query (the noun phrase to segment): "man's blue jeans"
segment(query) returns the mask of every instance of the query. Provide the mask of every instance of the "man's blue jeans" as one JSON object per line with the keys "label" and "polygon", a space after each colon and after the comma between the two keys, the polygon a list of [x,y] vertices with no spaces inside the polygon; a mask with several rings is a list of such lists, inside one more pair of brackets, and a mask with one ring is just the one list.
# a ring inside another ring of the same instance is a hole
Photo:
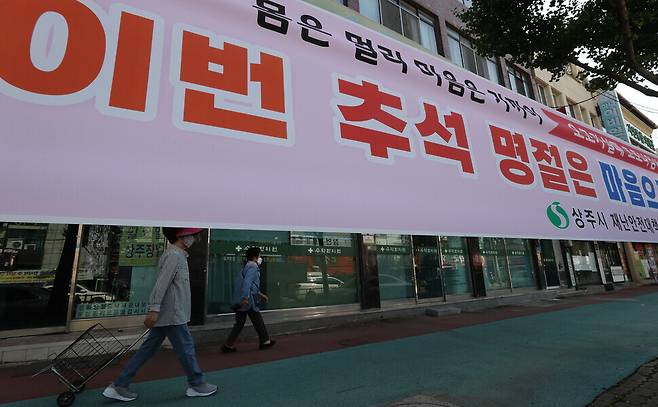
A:
{"label": "man's blue jeans", "polygon": [[176,325],[157,327],[152,328],[149,334],[138,351],[130,360],[121,373],[117,380],[114,381],[114,385],[120,387],[128,387],[133,378],[137,372],[147,360],[149,360],[160,347],[165,337],[169,338],[178,359],[186,373],[188,380],[189,386],[196,386],[204,383],[203,374],[198,365],[195,353],[194,342],[186,323],[181,325]]}

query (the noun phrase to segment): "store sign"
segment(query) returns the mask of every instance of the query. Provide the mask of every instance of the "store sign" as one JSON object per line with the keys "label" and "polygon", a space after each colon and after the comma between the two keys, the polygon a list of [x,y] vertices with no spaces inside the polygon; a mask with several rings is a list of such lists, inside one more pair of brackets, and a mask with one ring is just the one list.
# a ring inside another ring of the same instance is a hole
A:
{"label": "store sign", "polygon": [[350,246],[346,247],[326,246],[300,245],[275,244],[259,242],[239,241],[218,241],[216,240],[211,242],[211,252],[226,255],[236,255],[241,257],[245,256],[248,248],[252,247],[256,247],[260,248],[262,256],[346,256],[350,257],[354,256],[355,252],[354,248]]}
{"label": "store sign", "polygon": [[640,129],[628,122],[625,122],[626,128],[629,136],[637,142],[646,147],[652,150],[655,149],[653,141],[651,135],[648,135],[642,132]]}
{"label": "store sign", "polygon": [[[17,175],[4,179],[0,213],[2,221],[83,222],[148,226],[173,225],[253,229],[396,233],[642,241],[658,241],[658,158],[422,51],[299,0],[225,0],[221,2],[74,0],[24,0],[0,2],[0,113],[2,119],[0,172]],[[546,211],[556,201],[568,218],[556,224]]]}
{"label": "store sign", "polygon": [[431,255],[438,255],[438,246],[433,247],[419,246],[414,246],[414,254],[417,255],[426,255],[424,254]]}
{"label": "store sign", "polygon": [[612,266],[611,269],[612,278],[615,283],[619,282],[623,282],[626,280],[624,271],[622,266]]}
{"label": "store sign", "polygon": [[0,263],[0,284],[7,283],[14,284],[21,283],[34,284],[39,283],[44,284],[53,282],[55,277],[55,271],[30,270],[24,271],[2,271],[2,266]]}
{"label": "store sign", "polygon": [[164,251],[165,241],[160,232],[159,228],[147,227],[123,227],[120,243],[119,259],[118,266],[155,266]]}
{"label": "store sign", "polygon": [[598,103],[601,114],[601,120],[604,128],[606,129],[607,133],[617,138],[629,142],[628,134],[626,133],[625,122],[616,91],[607,91],[600,94],[598,98]]}
{"label": "store sign", "polygon": [[93,303],[82,303],[77,305],[76,308],[75,319],[111,317],[130,315],[142,315],[147,313],[148,309],[148,301],[137,302],[131,301],[129,302],[115,302]]}
{"label": "store sign", "polygon": [[377,245],[376,250],[378,254],[391,255],[408,255],[411,251],[409,246],[403,246],[383,245]]}
{"label": "store sign", "polygon": [[442,247],[441,251],[443,255],[465,255],[465,250],[461,248],[448,248]]}
{"label": "store sign", "polygon": [[485,249],[481,249],[480,252],[481,255],[486,256],[497,256],[504,257],[506,254],[504,250]]}

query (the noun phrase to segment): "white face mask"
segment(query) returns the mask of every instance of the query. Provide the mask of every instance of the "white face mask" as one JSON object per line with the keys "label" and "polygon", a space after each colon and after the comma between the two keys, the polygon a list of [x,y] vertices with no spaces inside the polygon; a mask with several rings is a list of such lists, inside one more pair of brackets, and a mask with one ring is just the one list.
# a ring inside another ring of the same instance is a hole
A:
{"label": "white face mask", "polygon": [[260,256],[256,261],[257,264],[260,265],[261,265],[263,260]]}
{"label": "white face mask", "polygon": [[182,238],[183,244],[188,248],[189,248],[193,245],[195,241],[195,237],[193,235],[189,235]]}

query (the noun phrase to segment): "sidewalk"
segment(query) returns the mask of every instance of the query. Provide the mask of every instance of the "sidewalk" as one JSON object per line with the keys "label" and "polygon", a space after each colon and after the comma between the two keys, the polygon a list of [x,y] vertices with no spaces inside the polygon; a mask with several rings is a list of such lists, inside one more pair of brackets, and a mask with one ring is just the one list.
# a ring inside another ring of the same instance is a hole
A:
{"label": "sidewalk", "polygon": [[619,407],[642,406],[651,407],[658,406],[658,359],[655,359],[650,362],[643,365],[634,373],[615,386],[607,390],[594,400],[588,407]]}
{"label": "sidewalk", "polygon": [[[344,406],[373,406],[388,405],[412,396],[426,394],[457,406],[583,406],[658,354],[658,327],[654,316],[658,314],[658,287],[640,287],[602,294],[555,301],[547,301],[437,318],[423,316],[375,321],[280,337],[276,348],[258,352],[256,343],[250,340],[238,344],[239,352],[227,355],[220,353],[216,343],[200,345],[198,352],[200,362],[210,381],[222,385],[222,391],[215,397],[203,400],[188,400],[183,397],[185,383],[172,351],[164,349],[140,371],[134,389],[140,393],[140,399],[130,405],[193,405]],[[40,365],[0,369],[0,403],[38,398],[14,404],[27,406],[54,405],[54,396],[63,389],[50,374],[30,380],[30,376]],[[100,396],[99,390],[116,376],[121,366],[111,366],[90,384],[85,392],[79,395],[75,405],[111,405]],[[244,384],[246,380],[254,382],[255,391],[247,392]]]}
{"label": "sidewalk", "polygon": [[[275,336],[341,326],[375,320],[419,316],[429,310],[442,315],[474,311],[531,302],[536,302],[546,299],[597,294],[604,291],[603,285],[577,291],[572,289],[556,290],[531,290],[486,297],[463,299],[459,301],[423,303],[402,302],[395,305],[390,304],[384,309],[361,310],[355,305],[332,307],[310,316],[305,309],[288,310],[284,312],[264,312],[264,317],[268,322],[268,330]],[[0,339],[0,369],[8,364],[22,364],[48,360],[62,351],[79,336],[81,332],[70,332]],[[218,339],[228,336],[234,322],[233,315],[210,316],[203,325],[195,325],[190,328],[197,344],[216,343]],[[114,336],[127,346],[138,338],[144,330],[139,317],[135,327],[114,327],[110,324],[106,326]],[[245,338],[256,338],[255,332],[247,329],[241,337]],[[618,288],[628,290],[628,286]]]}

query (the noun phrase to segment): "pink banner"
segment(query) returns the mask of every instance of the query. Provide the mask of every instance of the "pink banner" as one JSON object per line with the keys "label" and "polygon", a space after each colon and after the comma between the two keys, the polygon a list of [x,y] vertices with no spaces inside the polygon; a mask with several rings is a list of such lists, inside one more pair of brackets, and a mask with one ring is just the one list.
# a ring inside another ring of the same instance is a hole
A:
{"label": "pink banner", "polygon": [[220,2],[186,2],[182,0],[127,0],[123,1],[23,0],[0,2],[0,97],[3,188],[0,220],[280,229],[639,241],[658,241],[657,158],[425,52],[298,0],[224,0]]}

